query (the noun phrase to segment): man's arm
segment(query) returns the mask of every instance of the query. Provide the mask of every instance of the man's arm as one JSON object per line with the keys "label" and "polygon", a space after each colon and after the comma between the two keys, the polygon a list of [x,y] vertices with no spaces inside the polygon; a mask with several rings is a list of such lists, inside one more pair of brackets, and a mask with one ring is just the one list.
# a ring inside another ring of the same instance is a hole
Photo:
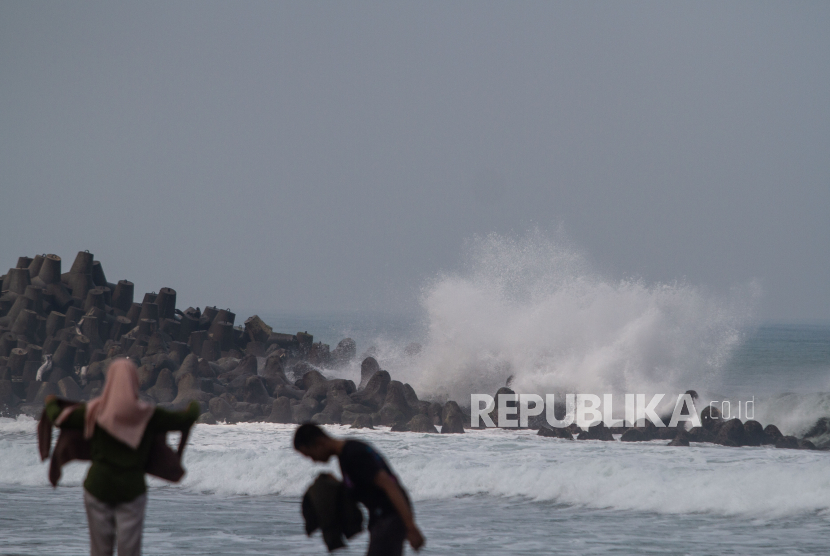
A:
{"label": "man's arm", "polygon": [[414,522],[414,517],[410,506],[397,482],[385,471],[381,470],[376,474],[374,482],[376,486],[383,490],[386,494],[405,524],[407,531],[407,537],[413,549],[418,551],[425,541],[421,533]]}

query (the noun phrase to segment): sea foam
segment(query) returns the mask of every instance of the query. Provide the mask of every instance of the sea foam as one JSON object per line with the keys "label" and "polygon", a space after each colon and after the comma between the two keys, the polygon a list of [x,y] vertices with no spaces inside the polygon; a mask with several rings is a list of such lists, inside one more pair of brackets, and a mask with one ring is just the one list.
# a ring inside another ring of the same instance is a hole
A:
{"label": "sea foam", "polygon": [[535,231],[519,238],[493,234],[472,240],[468,246],[464,268],[459,272],[442,274],[424,288],[422,303],[427,321],[427,333],[423,348],[416,356],[403,356],[399,346],[380,345],[378,360],[394,377],[411,383],[420,394],[468,403],[470,393],[493,393],[511,377],[514,390],[526,393],[579,392],[610,393],[635,392],[682,392],[690,388],[704,391],[713,383],[752,316],[757,290],[752,284],[719,296],[686,283],[650,284],[638,279],[610,279],[593,270],[584,255],[567,243]]}
{"label": "sea foam", "polygon": [[[719,515],[740,515],[761,519],[806,513],[830,513],[830,477],[826,472],[828,453],[820,452],[700,445],[689,448],[667,448],[665,442],[633,443],[558,440],[535,436],[534,431],[474,430],[462,435],[434,435],[363,430],[356,436],[372,443],[382,451],[415,500],[436,500],[477,495],[513,497],[584,507],[675,514],[703,513]],[[301,496],[316,474],[323,471],[340,474],[335,460],[326,465],[316,465],[298,455],[290,446],[294,426],[269,424],[197,425],[184,457],[187,475],[181,484],[172,486],[151,478],[151,487],[220,496],[261,495]],[[0,485],[42,485],[47,488],[47,465],[38,462],[33,424],[24,433],[19,422],[5,420],[0,423]],[[85,464],[70,464],[65,471],[62,486],[77,487],[83,479]],[[335,435],[349,435],[348,427],[328,426]]]}

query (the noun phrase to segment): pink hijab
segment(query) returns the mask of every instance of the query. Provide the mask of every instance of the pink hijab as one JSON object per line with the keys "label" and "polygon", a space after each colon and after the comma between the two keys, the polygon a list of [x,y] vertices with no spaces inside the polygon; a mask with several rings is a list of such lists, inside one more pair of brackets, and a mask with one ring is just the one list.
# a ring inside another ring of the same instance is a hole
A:
{"label": "pink hijab", "polygon": [[155,410],[154,406],[139,399],[139,381],[136,367],[129,359],[119,358],[111,363],[108,370],[104,389],[102,395],[87,403],[84,438],[91,438],[96,424],[116,438],[134,449],[138,447],[147,425]]}

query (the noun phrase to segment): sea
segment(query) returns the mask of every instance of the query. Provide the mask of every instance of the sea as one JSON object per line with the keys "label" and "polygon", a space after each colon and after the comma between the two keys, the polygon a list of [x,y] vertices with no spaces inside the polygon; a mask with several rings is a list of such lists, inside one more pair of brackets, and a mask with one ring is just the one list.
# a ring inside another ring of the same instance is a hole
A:
{"label": "sea", "polygon": [[[638,443],[563,440],[539,437],[531,430],[471,430],[462,435],[399,433],[385,429],[353,431],[344,426],[327,426],[332,434],[369,441],[384,453],[414,500],[417,520],[428,540],[422,554],[827,554],[830,517],[830,452],[776,449],[772,447],[734,448],[699,443],[687,448],[665,446],[665,441]],[[184,458],[188,473],[180,485],[170,485],[151,478],[144,539],[144,554],[325,554],[319,533],[306,537],[300,510],[300,497],[318,472],[339,472],[336,463],[314,465],[291,450],[292,426],[277,424],[196,425]],[[88,543],[81,484],[88,465],[70,463],[57,489],[47,482],[47,464],[39,462],[35,436],[36,422],[28,416],[0,421],[0,555],[86,554]],[[763,325],[748,332],[725,367],[721,388],[736,398],[754,391],[759,414],[766,404],[787,404],[796,414],[781,429],[799,434],[811,419],[826,415],[830,369],[830,325],[787,325]],[[348,319],[315,317],[294,320],[336,338]],[[367,535],[362,532],[341,554],[365,553]],[[406,331],[405,319],[388,318],[389,330]],[[786,417],[786,408],[768,412]]]}
{"label": "sea", "polygon": [[[762,298],[752,283],[719,293],[683,283],[649,284],[639,279],[611,279],[592,271],[580,254],[542,239],[522,243],[491,236],[472,246],[467,267],[438,277],[424,287],[418,311],[408,315],[259,313],[277,332],[308,331],[332,348],[345,336],[356,340],[358,357],[342,368],[322,368],[323,374],[359,380],[361,359],[371,354],[395,379],[412,384],[421,399],[454,400],[468,407],[470,393],[489,393],[508,383],[519,393],[679,393],[695,388],[702,403],[753,404],[753,417],[764,425],[774,423],[785,434],[802,435],[820,417],[830,417],[830,323],[767,323],[755,317]],[[830,451],[788,450],[769,446],[735,448],[703,443],[669,448],[665,440],[637,443],[563,440],[538,436],[534,430],[486,429],[450,435],[392,432],[387,428],[354,431],[345,426],[326,426],[332,435],[369,441],[383,453],[412,497],[417,521],[426,538],[425,555],[658,554],[693,555],[830,554]],[[158,555],[325,554],[320,533],[306,537],[300,510],[301,495],[319,472],[339,473],[336,462],[315,465],[291,450],[292,425],[243,423],[196,426],[183,458],[188,475],[176,486],[150,478],[143,553]],[[33,418],[0,419],[0,555],[86,554],[89,549],[81,486],[87,465],[70,463],[57,489],[47,482],[47,464],[39,462]],[[365,554],[368,539],[365,532],[355,536],[340,554]]]}

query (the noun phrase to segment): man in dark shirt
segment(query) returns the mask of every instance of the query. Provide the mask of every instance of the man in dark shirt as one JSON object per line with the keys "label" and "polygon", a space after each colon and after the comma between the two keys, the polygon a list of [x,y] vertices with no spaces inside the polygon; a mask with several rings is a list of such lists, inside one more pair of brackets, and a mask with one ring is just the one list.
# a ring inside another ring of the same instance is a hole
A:
{"label": "man in dark shirt", "polygon": [[327,462],[333,455],[338,457],[344,482],[358,501],[365,505],[369,513],[369,528],[370,540],[367,556],[400,556],[403,551],[403,543],[406,538],[416,552],[425,543],[424,538],[415,523],[409,499],[390,467],[377,451],[367,444],[356,440],[342,440],[331,437],[321,428],[316,425],[308,423],[298,427],[294,437],[294,449],[316,462]]}

